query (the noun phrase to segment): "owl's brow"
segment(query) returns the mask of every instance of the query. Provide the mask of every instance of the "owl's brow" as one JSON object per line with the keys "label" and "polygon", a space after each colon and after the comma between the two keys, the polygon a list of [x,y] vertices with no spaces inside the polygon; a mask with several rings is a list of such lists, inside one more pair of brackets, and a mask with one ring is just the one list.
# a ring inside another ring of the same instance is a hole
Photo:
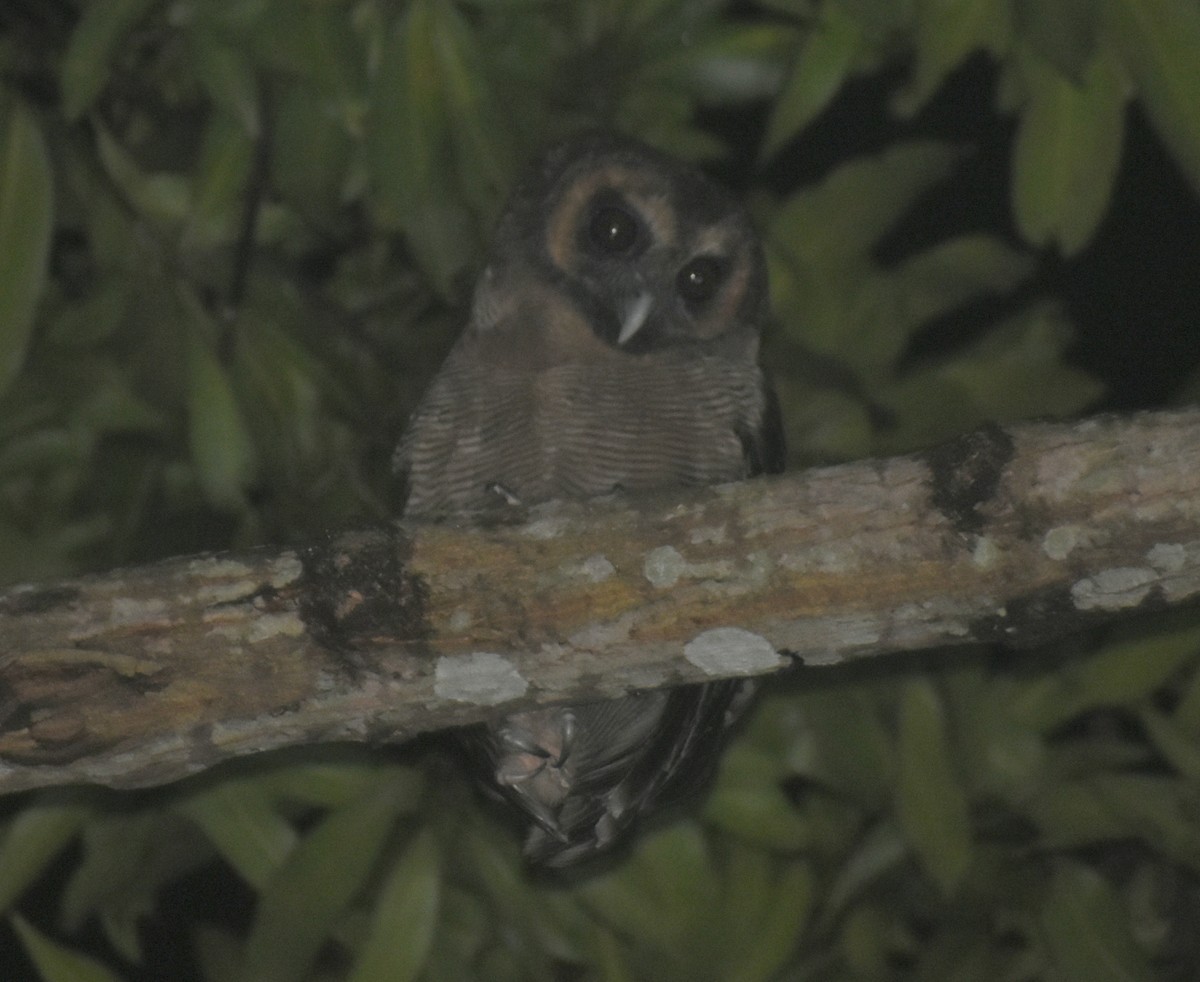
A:
{"label": "owl's brow", "polygon": [[[743,323],[739,315],[739,310],[750,288],[751,269],[745,261],[735,261],[729,278],[718,292],[714,306],[697,325],[697,333],[703,337],[710,336],[714,333],[721,333],[720,327]],[[714,332],[713,327],[719,328]]]}
{"label": "owl's brow", "polygon": [[676,219],[670,202],[666,196],[653,190],[643,174],[628,165],[612,163],[576,179],[560,198],[547,226],[545,244],[552,262],[560,269],[569,268],[574,252],[581,213],[602,189],[610,189],[627,201],[650,228],[656,242],[673,241],[677,234]]}
{"label": "owl's brow", "polygon": [[736,246],[736,237],[727,226],[709,225],[699,229],[695,237],[694,255],[710,255],[719,256],[728,255],[734,251]]}

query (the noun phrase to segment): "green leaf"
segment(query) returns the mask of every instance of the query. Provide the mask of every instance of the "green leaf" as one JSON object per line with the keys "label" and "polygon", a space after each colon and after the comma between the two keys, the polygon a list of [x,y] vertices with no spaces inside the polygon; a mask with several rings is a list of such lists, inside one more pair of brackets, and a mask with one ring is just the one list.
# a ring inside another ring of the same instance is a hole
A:
{"label": "green leaf", "polygon": [[689,821],[678,823],[644,839],[628,867],[631,877],[640,884],[646,894],[655,896],[660,900],[659,916],[676,925],[681,939],[685,934],[685,926],[707,905],[710,910],[720,892],[707,842],[697,823]]}
{"label": "green leaf", "polygon": [[188,217],[192,204],[192,188],[188,177],[182,174],[170,173],[145,173],[122,145],[102,126],[97,123],[95,130],[98,155],[106,173],[141,217],[169,226],[180,224]]}
{"label": "green leaf", "polygon": [[482,950],[495,926],[497,908],[486,905],[477,893],[454,887],[452,881],[446,879],[441,900],[441,916],[435,943],[428,958],[427,977],[432,982],[451,982],[476,976]]}
{"label": "green leaf", "polygon": [[971,860],[971,831],[967,800],[954,769],[950,753],[944,709],[933,683],[917,678],[905,682],[900,707],[899,741],[900,769],[897,791],[897,810],[906,835],[924,866],[946,895],[952,894],[966,872]]}
{"label": "green leaf", "polygon": [[120,978],[98,961],[64,946],[44,935],[21,917],[13,916],[11,922],[26,952],[33,962],[43,982],[123,982]]}
{"label": "green leaf", "polygon": [[46,145],[34,117],[24,105],[0,89],[0,395],[6,390],[22,367],[34,326],[36,307],[45,287],[50,243],[53,226],[53,178]]}
{"label": "green leaf", "polygon": [[86,450],[77,437],[58,428],[42,427],[7,436],[0,454],[0,473],[10,478],[45,468],[71,470],[82,467],[86,456]]}
{"label": "green leaf", "polygon": [[894,737],[883,721],[877,699],[863,688],[837,687],[829,690],[807,693],[797,702],[808,731],[804,755],[792,750],[789,762],[797,772],[838,790],[842,795],[869,808],[877,807],[887,800],[894,782],[897,766]]}
{"label": "green leaf", "polygon": [[858,158],[840,166],[815,187],[809,187],[789,197],[782,207],[772,207],[767,234],[784,252],[824,271],[844,265],[848,259],[866,258],[877,243],[924,192],[948,176],[962,153],[948,144],[931,141],[914,141],[895,145],[875,155]]}
{"label": "green leaf", "polygon": [[816,16],[817,0],[761,0],[759,5],[768,10],[773,10],[787,17],[810,18]]}
{"label": "green leaf", "polygon": [[1062,355],[1074,335],[1061,310],[1051,306],[1037,306],[997,326],[963,354],[911,370],[882,393],[887,405],[896,408],[899,425],[881,437],[879,446],[893,450],[905,450],[930,444],[990,420],[1023,418],[1042,415],[1063,416],[1079,412],[1103,395],[1104,385],[1086,372],[1064,363]]}
{"label": "green leaf", "polygon": [[298,837],[291,823],[275,809],[265,790],[264,781],[250,780],[225,780],[203,791],[189,795],[178,804],[178,810],[198,824],[220,853],[246,882],[257,889],[263,888],[295,847]]}
{"label": "green leaf", "polygon": [[692,92],[697,100],[706,104],[739,106],[749,101],[774,98],[785,80],[785,69],[794,56],[797,38],[796,32],[777,23],[715,24],[684,49],[674,47],[663,57],[646,66],[642,74],[643,81]]}
{"label": "green leaf", "polygon": [[329,814],[302,840],[261,895],[246,947],[243,974],[244,982],[290,982],[304,978],[336,919],[368,882],[402,805],[402,788],[390,780],[368,795]]}
{"label": "green leaf", "polygon": [[869,345],[863,345],[855,332],[869,328],[882,334],[892,321],[871,304],[888,300],[870,286],[877,280],[877,264],[872,252],[889,230],[929,188],[948,175],[960,155],[956,149],[935,141],[902,143],[874,156],[859,158],[839,167],[820,183],[789,196],[781,206],[772,200],[754,211],[762,216],[775,310],[795,312],[782,320],[792,340],[815,353],[849,360],[870,358]]}
{"label": "green leaf", "polygon": [[[732,982],[764,982],[773,978],[796,948],[817,900],[816,877],[806,861],[789,861],[774,878],[765,877],[766,870],[780,865],[778,858],[762,850],[746,850],[742,855],[736,856],[726,906],[729,918],[737,918],[740,910],[743,922],[727,932],[736,940],[736,957],[730,958],[722,977]],[[734,884],[748,875],[761,881],[751,887],[750,896],[734,890]],[[744,913],[753,910],[754,917],[748,919]],[[756,904],[752,898],[756,893],[761,897]]]}
{"label": "green leaf", "polygon": [[[351,15],[343,6],[322,3],[298,5],[290,0],[263,0],[244,39],[255,65],[288,78],[289,84],[318,94],[318,101],[309,106],[336,106],[334,113],[340,123],[348,125],[361,135],[363,89],[367,72],[375,67],[379,10],[360,18]],[[215,34],[224,35],[226,27],[215,24]]]}
{"label": "green leaf", "polygon": [[746,842],[754,842],[761,847],[788,851],[802,849],[810,844],[811,836],[807,823],[794,805],[778,785],[748,784],[736,779],[721,782],[714,788],[705,804],[704,819]]}
{"label": "green leaf", "polygon": [[492,95],[492,87],[479,43],[468,23],[451,3],[435,3],[432,8],[430,29],[435,48],[441,85],[458,174],[458,188],[477,212],[491,218],[499,208],[512,182],[515,162],[509,129],[501,124],[502,114]]}
{"label": "green leaf", "polygon": [[1135,773],[1110,772],[1097,774],[1084,780],[1065,782],[1046,788],[1022,804],[1023,809],[1041,831],[1041,845],[1045,848],[1061,849],[1087,847],[1117,840],[1139,840],[1149,849],[1186,866],[1194,871],[1200,869],[1200,835],[1196,828],[1200,805],[1194,789],[1177,778]]}
{"label": "green leaf", "polygon": [[62,111],[68,121],[74,121],[91,106],[108,80],[113,56],[130,32],[157,0],[93,0],[82,8],[82,13],[69,42],[63,61],[61,79]]}
{"label": "green leaf", "polygon": [[916,14],[915,10],[924,0],[842,0],[841,5],[845,7],[857,21],[863,34],[873,47],[887,48],[898,36],[907,35],[911,30]]}
{"label": "green leaf", "polygon": [[1101,20],[1102,7],[1099,0],[1015,0],[1014,10],[1018,34],[1043,58],[1063,74],[1078,82],[1096,49],[1097,28]]}
{"label": "green leaf", "polygon": [[97,282],[91,291],[76,302],[59,308],[46,325],[45,336],[49,343],[79,352],[88,351],[113,336],[125,319],[130,306],[137,295],[134,284],[128,278],[119,276],[106,276]]}
{"label": "green leaf", "polygon": [[875,380],[891,378],[914,336],[928,323],[986,295],[1000,294],[1011,290],[1033,271],[1032,258],[1014,251],[995,238],[982,235],[967,235],[945,241],[908,259],[893,269],[868,276],[853,294],[846,315],[843,349],[845,358],[868,386]]}
{"label": "green leaf", "polygon": [[261,129],[259,91],[253,68],[244,53],[211,32],[197,29],[189,32],[187,36],[191,44],[199,78],[216,106],[223,108],[237,122],[244,136],[253,139],[258,137]]}
{"label": "green leaf", "polygon": [[77,795],[50,791],[32,799],[9,820],[0,843],[0,911],[7,910],[76,836],[92,812],[92,807]]}
{"label": "green leaf", "polygon": [[[590,941],[595,924],[575,897],[542,891],[521,867],[517,842],[508,828],[498,826],[489,816],[472,811],[465,813],[473,825],[450,827],[441,835],[441,842],[453,842],[454,849],[443,849],[443,859],[448,868],[442,918],[437,933],[447,941],[435,944],[435,951],[450,943],[471,946],[483,943],[484,929],[474,921],[474,914],[448,886],[456,881],[470,881],[493,911],[520,912],[506,915],[504,923],[496,925],[493,918],[483,916],[493,937],[503,935],[503,943],[523,951],[530,969],[518,978],[534,975],[533,967],[543,963],[550,954],[566,960],[577,960]],[[457,818],[465,815],[461,806],[452,812]]]}
{"label": "green leaf", "polygon": [[989,932],[973,930],[974,925],[958,925],[951,920],[948,925],[939,929],[934,937],[922,941],[919,951],[920,959],[917,970],[912,977],[913,982],[964,982],[968,980],[987,980],[1020,978],[1019,972],[1005,969],[1001,951],[1006,950],[1002,942],[997,942]]}
{"label": "green leaf", "polygon": [[1039,914],[1039,933],[1058,978],[1091,982],[1150,982],[1159,977],[1134,939],[1129,917],[1109,883],[1091,868],[1075,862],[1060,862],[1055,869],[1046,898]]}
{"label": "green leaf", "polygon": [[438,848],[433,834],[427,829],[414,836],[385,882],[376,905],[370,934],[348,978],[349,982],[405,982],[419,978],[432,944],[439,911],[440,877]]}
{"label": "green leaf", "polygon": [[[875,448],[873,424],[867,407],[862,400],[849,393],[816,389],[806,379],[779,372],[774,379],[782,405],[788,408],[785,414],[785,445],[793,460],[826,461],[848,460],[868,456]],[[769,364],[779,364],[768,354],[765,360]]]}
{"label": "green leaf", "polygon": [[244,507],[246,490],[254,480],[256,469],[255,450],[227,370],[218,360],[201,328],[208,318],[194,299],[185,296],[184,305],[191,314],[192,324],[187,325],[187,397],[189,444],[197,479],[211,504],[237,511]]}
{"label": "green leaf", "polygon": [[228,243],[241,234],[241,224],[254,147],[241,126],[226,113],[216,113],[209,123],[202,152],[191,171],[193,188],[189,196],[191,207],[180,242],[181,250],[200,253],[220,244]]}
{"label": "green leaf", "polygon": [[851,69],[863,50],[864,42],[856,21],[840,6],[828,5],[822,8],[822,17],[800,46],[794,58],[791,72],[782,90],[774,101],[760,155],[763,160],[769,158],[796,135],[826,107],[848,77]]}
{"label": "green leaf", "polygon": [[636,982],[637,978],[628,964],[623,947],[611,932],[597,928],[592,953],[592,965],[600,982]]}
{"label": "green leaf", "polygon": [[290,766],[273,768],[260,779],[273,796],[308,806],[317,805],[329,808],[340,807],[365,794],[384,781],[392,785],[405,812],[415,812],[420,803],[424,790],[424,778],[421,771],[411,767],[381,766],[378,755],[371,754],[364,748],[352,748],[353,753],[340,753],[344,748],[325,747],[325,760],[313,760],[317,748],[307,747],[302,762]]}
{"label": "green leaf", "polygon": [[1194,737],[1200,736],[1200,671],[1192,671],[1190,678],[1180,684],[1177,703],[1174,708],[1173,716],[1174,724]]}
{"label": "green leaf", "polygon": [[846,857],[827,892],[821,911],[822,927],[828,927],[865,891],[868,885],[904,862],[907,853],[905,841],[890,816],[871,827]]}
{"label": "green leaf", "polygon": [[1022,804],[1023,810],[1039,829],[1041,846],[1052,849],[1065,849],[1089,846],[1121,838],[1127,834],[1126,825],[1108,809],[1096,788],[1086,781],[1060,783],[1041,789]]}
{"label": "green leaf", "polygon": [[68,931],[77,931],[92,916],[98,916],[107,938],[120,954],[133,962],[141,957],[141,941],[137,922],[153,911],[159,888],[213,859],[211,847],[188,821],[176,815],[155,809],[111,810],[96,816],[83,831],[83,859],[73,870],[62,899],[62,923]]}
{"label": "green leaf", "polygon": [[1139,838],[1147,847],[1185,864],[1194,871],[1200,870],[1200,804],[1195,787],[1172,777],[1143,774],[1110,773],[1097,775],[1089,781],[1108,811],[1124,824],[1126,838]]}
{"label": "green leaf", "polygon": [[438,4],[433,0],[413,0],[386,41],[369,97],[369,114],[366,138],[367,162],[380,220],[401,229],[419,262],[441,294],[451,295],[458,274],[472,258],[476,243],[472,218],[452,180],[457,164],[452,153],[452,126],[443,79],[445,51],[435,32]]}
{"label": "green leaf", "polygon": [[927,0],[916,5],[917,16],[914,35],[916,50],[916,62],[911,82],[893,101],[894,108],[902,115],[911,115],[921,108],[942,83],[944,79],[974,52],[980,49],[998,54],[1006,49],[1011,32],[1007,5],[990,0]]}
{"label": "green leaf", "polygon": [[769,851],[734,842],[721,856],[722,882],[721,910],[715,926],[719,929],[715,941],[722,950],[722,960],[732,966],[740,962],[746,952],[754,946],[754,936],[762,919],[770,907],[770,895],[776,859]]}
{"label": "green leaf", "polygon": [[1014,146],[1013,206],[1016,220],[1025,238],[1037,245],[1057,244],[1066,256],[1076,253],[1089,242],[1108,207],[1120,159],[1124,129],[1125,81],[1121,70],[1107,50],[1098,51],[1077,83],[1061,74],[1031,51],[1019,61],[1030,99],[1022,113]]}
{"label": "green leaf", "polygon": [[1139,99],[1161,139],[1166,145],[1196,192],[1200,194],[1200,74],[1196,65],[1196,52],[1200,50],[1200,6],[1193,0],[1114,0],[1106,6],[1111,19],[1111,41],[1119,51],[1137,86]]}
{"label": "green leaf", "polygon": [[845,967],[844,976],[850,979],[885,979],[889,977],[893,953],[891,936],[895,928],[895,915],[885,909],[880,902],[863,904],[849,911],[840,926],[837,948]]}
{"label": "green leaf", "polygon": [[945,240],[908,258],[899,266],[887,274],[889,285],[901,298],[897,306],[898,323],[878,325],[869,342],[872,346],[885,343],[889,332],[905,342],[921,326],[966,304],[987,297],[1007,293],[1027,279],[1034,271],[1034,258],[1028,254],[1016,251],[994,236],[979,234],[966,234]]}
{"label": "green leaf", "polygon": [[273,186],[289,205],[306,218],[325,225],[335,222],[346,192],[345,185],[355,147],[344,127],[324,112],[314,112],[314,107],[325,104],[311,88],[297,85],[277,94],[271,166]]}
{"label": "green leaf", "polygon": [[957,756],[971,793],[980,792],[1005,798],[1018,797],[1041,778],[1045,768],[1046,748],[1041,733],[1018,714],[1018,706],[1025,693],[1025,681],[985,672],[980,659],[944,675],[944,685],[954,725]]}
{"label": "green leaf", "polygon": [[1159,689],[1189,661],[1194,661],[1200,652],[1200,624],[1189,617],[1171,618],[1150,631],[1142,625],[1115,630],[1099,651],[1056,672],[1039,698],[1025,705],[1025,717],[1044,731],[1050,730],[1086,711],[1105,706],[1131,705],[1145,699]]}
{"label": "green leaf", "polygon": [[1193,781],[1200,780],[1200,744],[1195,741],[1193,734],[1186,732],[1169,716],[1146,708],[1139,716],[1148,736],[1162,755],[1181,775]]}
{"label": "green leaf", "polygon": [[117,366],[100,361],[96,366],[93,385],[73,408],[68,418],[77,433],[93,430],[104,433],[135,432],[166,434],[170,429],[168,417],[164,411],[141,398],[132,391],[129,374]]}
{"label": "green leaf", "polygon": [[199,977],[206,982],[237,982],[241,957],[241,939],[231,930],[217,927],[199,920],[192,922],[190,934],[191,949],[194,955],[195,963],[199,969]]}
{"label": "green leaf", "polygon": [[690,823],[680,823],[659,833],[641,838],[630,861],[616,871],[587,882],[580,888],[579,895],[584,904],[603,922],[658,955],[666,954],[676,961],[686,960],[692,952],[690,939],[696,916],[712,908],[720,894],[711,861],[696,827]]}

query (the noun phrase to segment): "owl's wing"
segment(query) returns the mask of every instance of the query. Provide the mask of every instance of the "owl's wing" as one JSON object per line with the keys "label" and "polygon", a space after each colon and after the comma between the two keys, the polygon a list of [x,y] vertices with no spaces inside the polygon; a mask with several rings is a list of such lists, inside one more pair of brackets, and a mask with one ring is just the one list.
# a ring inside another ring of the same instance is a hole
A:
{"label": "owl's wing", "polygon": [[487,514],[504,503],[500,493],[489,491],[490,484],[502,482],[512,460],[523,460],[530,448],[523,438],[531,412],[520,400],[521,385],[503,384],[467,339],[459,339],[411,417],[393,456],[393,470],[404,482],[405,493],[403,513],[408,518],[438,519],[453,515]]}
{"label": "owl's wing", "polygon": [[746,680],[728,679],[710,683],[678,687],[669,690],[653,740],[643,748],[638,760],[621,783],[620,793],[628,798],[635,811],[657,810],[680,803],[708,784],[731,726],[744,711],[754,691],[754,684]]}
{"label": "owl's wing", "polygon": [[783,473],[786,463],[786,452],[782,414],[777,394],[769,378],[762,372],[761,383],[764,402],[761,419],[756,429],[745,428],[737,432],[742,445],[747,477]]}

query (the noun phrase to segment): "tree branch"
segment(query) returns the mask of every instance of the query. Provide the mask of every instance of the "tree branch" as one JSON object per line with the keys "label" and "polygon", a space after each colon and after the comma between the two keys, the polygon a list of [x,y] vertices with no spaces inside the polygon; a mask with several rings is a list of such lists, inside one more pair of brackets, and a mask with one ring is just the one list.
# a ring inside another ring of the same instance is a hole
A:
{"label": "tree branch", "polygon": [[811,470],[781,478],[646,498],[551,504],[488,527],[400,524],[338,534],[306,548],[191,557],[43,586],[21,586],[0,596],[0,792],[77,781],[128,787],[168,782],[229,757],[286,745],[338,740],[392,740],[545,702],[617,696],[633,689],[775,670],[793,660],[811,666],[907,649],[976,642],[1033,643],[1127,611],[1179,604],[1200,596],[1200,410],[986,429],[924,454]]}

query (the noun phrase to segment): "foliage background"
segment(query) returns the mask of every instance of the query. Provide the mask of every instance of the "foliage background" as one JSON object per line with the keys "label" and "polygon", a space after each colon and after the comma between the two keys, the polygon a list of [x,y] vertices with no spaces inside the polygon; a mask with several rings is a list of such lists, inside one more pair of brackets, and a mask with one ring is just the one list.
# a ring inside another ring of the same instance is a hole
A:
{"label": "foliage background", "polygon": [[[386,462],[408,412],[455,335],[497,211],[518,168],[550,140],[585,125],[610,124],[705,165],[746,197],[768,245],[775,316],[765,356],[782,393],[793,465],[910,450],[992,420],[1167,403],[1200,395],[1195,313],[1200,304],[1200,7],[1192,0],[599,0],[13,0],[0,12],[0,582],[40,579],[194,550],[286,541],[395,509]],[[684,980],[1193,979],[1200,973],[1200,622],[1175,614],[1029,653],[954,651],[775,682],[725,760],[715,789],[691,816],[648,832],[622,864],[575,884],[531,882],[520,871],[514,838],[431,744],[394,752],[331,748],[248,761],[172,788],[130,795],[69,788],[0,802],[0,976],[51,980],[524,979]]]}

